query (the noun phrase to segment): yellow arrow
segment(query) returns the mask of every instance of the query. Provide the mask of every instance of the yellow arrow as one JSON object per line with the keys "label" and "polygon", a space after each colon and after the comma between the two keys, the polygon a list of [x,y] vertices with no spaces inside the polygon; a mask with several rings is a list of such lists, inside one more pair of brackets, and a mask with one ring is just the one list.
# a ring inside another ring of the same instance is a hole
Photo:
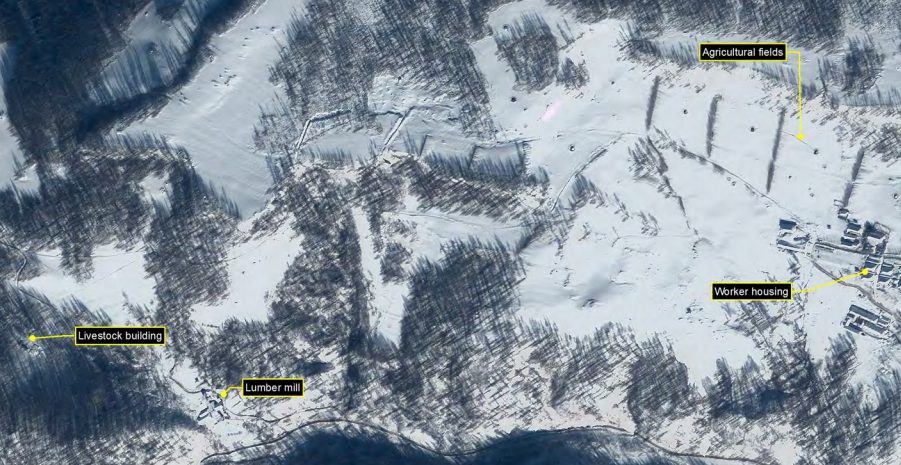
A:
{"label": "yellow arrow", "polygon": [[796,294],[803,293],[807,293],[816,290],[859,276],[865,276],[869,274],[870,270],[867,268],[863,268],[860,272],[854,273],[826,283],[806,289],[795,291]]}
{"label": "yellow arrow", "polygon": [[790,50],[787,53],[797,55],[798,60],[797,71],[798,95],[799,117],[799,132],[797,136],[798,140],[804,140],[805,137],[803,133],[803,118],[802,113],[803,111],[802,94],[801,61],[801,55],[800,51]]}
{"label": "yellow arrow", "polygon": [[38,340],[48,339],[63,338],[74,338],[74,334],[64,334],[60,335],[56,335],[40,336],[30,335],[29,337],[29,341],[34,342]]}
{"label": "yellow arrow", "polygon": [[226,398],[230,390],[239,389],[241,389],[241,386],[232,386],[228,387],[220,393],[220,395],[222,398]]}

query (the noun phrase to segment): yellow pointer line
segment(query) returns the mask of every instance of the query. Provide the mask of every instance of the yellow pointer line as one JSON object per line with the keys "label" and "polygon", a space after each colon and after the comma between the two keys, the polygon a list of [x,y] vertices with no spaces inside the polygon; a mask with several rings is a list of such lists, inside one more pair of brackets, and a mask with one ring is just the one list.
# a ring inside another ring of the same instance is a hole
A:
{"label": "yellow pointer line", "polygon": [[801,55],[800,51],[790,50],[789,49],[788,53],[797,55],[798,59],[797,73],[798,77],[797,79],[798,83],[798,95],[799,117],[799,132],[797,136],[798,140],[804,140],[803,127],[803,118],[802,89],[801,66]]}
{"label": "yellow pointer line", "polygon": [[864,276],[868,275],[870,270],[864,267],[860,272],[845,276],[835,280],[816,286],[811,288],[795,291],[795,293],[806,293],[823,288],[824,287],[859,276],[863,275]]}
{"label": "yellow pointer line", "polygon": [[38,340],[48,339],[63,338],[74,338],[75,334],[64,334],[60,335],[56,335],[40,336],[31,335],[30,334],[29,339],[32,343]]}
{"label": "yellow pointer line", "polygon": [[232,386],[228,387],[220,393],[220,396],[223,398],[227,397],[228,393],[230,390],[241,389],[241,386]]}

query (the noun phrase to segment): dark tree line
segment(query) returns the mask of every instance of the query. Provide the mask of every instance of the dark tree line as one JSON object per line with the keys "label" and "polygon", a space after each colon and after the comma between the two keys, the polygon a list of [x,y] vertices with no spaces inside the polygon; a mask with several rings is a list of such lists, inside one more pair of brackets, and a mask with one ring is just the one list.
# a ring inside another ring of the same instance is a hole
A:
{"label": "dark tree line", "polygon": [[721,424],[734,425],[736,417],[756,425],[765,425],[777,420],[788,419],[797,436],[805,463],[827,464],[872,462],[881,463],[894,451],[901,422],[898,397],[900,375],[896,370],[879,375],[874,381],[875,396],[868,399],[862,387],[851,380],[857,366],[857,349],[852,336],[844,334],[832,339],[827,356],[821,361],[816,361],[810,353],[803,333],[793,341],[782,341],[768,352],[762,363],[749,358],[740,368],[732,368],[724,361],[718,362],[716,374],[703,383],[710,421],[706,426]]}
{"label": "dark tree line", "polygon": [[845,93],[860,94],[873,87],[882,70],[884,55],[877,47],[870,36],[863,38],[848,38],[846,50],[841,60],[837,62],[830,61],[828,58],[819,62],[821,79],[830,83],[834,87]]}
{"label": "dark tree line", "polygon": [[[10,42],[14,54],[4,66],[4,88],[10,120],[28,160],[38,162],[68,157],[86,139],[93,138],[116,123],[139,115],[166,102],[166,94],[188,82],[205,60],[209,52],[204,50],[211,37],[252,4],[250,0],[223,0],[208,2],[206,11],[192,11],[197,27],[193,29],[181,57],[166,60],[177,64],[175,73],[164,82],[154,81],[161,71],[157,67],[131,67],[132,76],[122,76],[128,88],[119,88],[108,103],[99,104],[93,101],[91,87],[99,76],[106,61],[126,46],[127,38],[123,33],[130,22],[150,0],[130,0],[118,2],[107,2],[101,6],[86,0],[63,1],[45,0],[31,0],[24,2],[7,1],[0,3],[0,35]],[[185,5],[180,2],[158,2],[157,6],[172,12]]]}
{"label": "dark tree line", "polygon": [[128,246],[142,237],[144,224],[150,213],[141,196],[142,192],[138,184],[146,175],[164,170],[165,162],[153,157],[133,158],[104,155],[93,151],[85,150],[64,164],[37,163],[36,170],[40,186],[38,192],[20,191],[11,186],[0,191],[0,222],[8,232],[8,239],[24,250],[58,247],[61,251],[63,268],[78,277],[89,277],[93,268],[91,255],[95,245],[113,241]]}
{"label": "dark tree line", "polygon": [[526,14],[494,35],[494,39],[499,53],[511,67],[515,76],[517,86],[526,90],[540,90],[553,82],[559,62],[557,41],[550,27],[540,15],[534,14]]}
{"label": "dark tree line", "polygon": [[486,34],[485,15],[491,7],[501,3],[496,1],[439,1],[381,0],[371,7],[376,16],[372,22],[363,24],[354,13],[352,5],[338,0],[315,0],[307,6],[306,13],[292,22],[288,35],[288,43],[281,52],[279,61],[271,67],[271,80],[285,88],[286,98],[264,112],[255,130],[255,139],[258,146],[278,158],[291,158],[297,155],[293,143],[300,135],[306,122],[318,114],[340,110],[350,112],[351,119],[347,127],[351,130],[374,125],[374,116],[368,105],[368,95],[377,73],[413,80],[435,94],[447,95],[459,105],[459,124],[467,133],[481,137],[492,137],[494,128],[487,109],[488,99],[483,77],[477,67],[469,41]]}
{"label": "dark tree line", "polygon": [[[571,465],[702,465],[709,463],[699,458],[680,457],[663,452],[639,441],[604,431],[516,432],[481,440],[478,448],[457,457],[439,455],[415,442],[402,440],[379,431],[357,427],[328,427],[305,433],[285,441],[283,453],[250,458],[243,461],[249,465],[286,465],[300,463],[315,465],[368,465],[385,464],[430,465],[486,465],[527,463],[537,465],[552,465],[564,463]],[[213,459],[208,462],[213,465],[224,465],[229,462]]]}
{"label": "dark tree line", "polygon": [[145,368],[158,362],[151,350],[138,348],[76,348],[68,340],[49,340],[34,344],[24,338],[29,334],[62,334],[71,332],[73,324],[94,325],[110,324],[105,315],[93,313],[76,300],[61,306],[52,305],[44,296],[2,282],[0,289],[0,362],[7,378],[0,388],[0,457],[15,458],[21,463],[83,463],[86,457],[121,455],[132,439],[132,434],[157,434],[161,440],[143,451],[148,458],[170,459],[172,451],[163,437],[175,431],[196,428],[156,370]]}
{"label": "dark tree line", "polygon": [[178,166],[169,172],[169,190],[166,200],[153,202],[153,214],[145,238],[145,270],[156,280],[155,293],[159,301],[156,318],[159,324],[168,324],[180,329],[186,329],[190,315],[187,309],[192,304],[205,301],[212,301],[223,296],[230,285],[226,265],[228,250],[232,243],[238,212],[231,202],[202,179],[192,169]]}
{"label": "dark tree line", "polygon": [[568,89],[577,89],[586,85],[589,80],[589,75],[586,63],[584,61],[576,65],[570,58],[566,58],[563,62],[557,73],[557,81],[563,84]]}
{"label": "dark tree line", "polygon": [[[448,413],[469,416],[474,415],[478,401],[472,395],[485,380],[480,376],[490,366],[472,363],[487,347],[493,356],[500,356],[510,349],[503,336],[512,334],[511,317],[516,301],[515,286],[522,268],[501,244],[485,244],[471,241],[467,242],[453,242],[446,245],[444,258],[438,263],[419,261],[411,274],[409,296],[406,302],[401,330],[400,350],[401,364],[399,371],[391,375],[394,390],[402,399],[400,403],[407,408],[415,407],[422,399],[443,398],[452,405]],[[438,393],[433,391],[436,378],[444,381],[446,388]],[[461,385],[470,386],[468,390],[454,388]]]}
{"label": "dark tree line", "polygon": [[830,0],[818,2],[796,2],[788,0],[745,0],[733,2],[711,2],[704,0],[676,1],[667,0],[554,0],[550,3],[573,10],[581,20],[597,21],[608,18],[618,18],[634,20],[641,27],[652,30],[671,28],[708,34],[732,34],[738,32],[755,36],[777,38],[808,45],[833,43],[841,38],[845,31],[845,25],[856,22],[863,25],[884,24],[880,16],[893,11],[892,5],[865,1],[874,8],[864,9],[859,7],[860,2],[848,0]]}

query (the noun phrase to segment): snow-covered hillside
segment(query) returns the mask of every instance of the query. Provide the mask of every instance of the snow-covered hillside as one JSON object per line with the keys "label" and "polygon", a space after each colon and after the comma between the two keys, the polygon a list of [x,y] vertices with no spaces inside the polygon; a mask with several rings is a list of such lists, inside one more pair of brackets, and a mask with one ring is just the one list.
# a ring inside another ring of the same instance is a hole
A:
{"label": "snow-covered hillside", "polygon": [[[479,1],[161,0],[125,3],[102,13],[79,10],[79,20],[108,32],[97,36],[71,30],[45,17],[2,9],[0,175],[0,357],[12,380],[0,393],[8,434],[0,445],[23,463],[85,463],[323,463],[356,460],[357,447],[389,462],[525,463],[517,451],[532,431],[561,449],[539,463],[624,463],[640,461],[785,464],[894,463],[901,459],[901,350],[897,338],[901,292],[901,177],[897,90],[901,38],[882,18],[898,9],[890,2],[827,2],[775,26],[755,19],[785,7],[777,3],[640,7],[629,4],[561,0]],[[692,53],[700,40],[780,41],[802,54],[804,139],[800,139],[795,64],[699,64]],[[28,335],[67,334],[75,325],[167,325],[167,347],[76,348],[63,339],[27,341]],[[789,281],[802,290],[866,268],[874,272],[780,302],[711,301],[711,282]],[[305,377],[307,393],[302,399],[255,399],[217,393],[247,377]],[[48,61],[44,42],[27,30],[44,30],[75,57]]]}

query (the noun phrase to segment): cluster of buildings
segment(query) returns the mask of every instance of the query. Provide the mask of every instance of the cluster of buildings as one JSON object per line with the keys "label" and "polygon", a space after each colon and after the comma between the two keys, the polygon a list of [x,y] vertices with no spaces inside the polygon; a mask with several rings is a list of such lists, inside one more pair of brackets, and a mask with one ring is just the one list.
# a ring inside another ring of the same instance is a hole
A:
{"label": "cluster of buildings", "polygon": [[[830,255],[836,258],[843,256],[850,264],[859,263],[858,270],[868,268],[872,273],[860,278],[867,280],[875,280],[876,287],[894,287],[901,288],[901,255],[886,254],[890,229],[877,222],[861,222],[856,219],[847,217],[847,209],[841,209],[838,216],[846,221],[837,243],[819,239],[813,241],[813,255],[820,257]],[[810,236],[799,229],[793,220],[781,219],[779,223],[779,235],[777,239],[777,246],[783,249],[806,253]]]}
{"label": "cluster of buildings", "polygon": [[846,208],[839,211],[839,217],[847,221],[845,229],[841,238],[841,246],[853,249],[859,253],[863,254],[864,260],[860,267],[869,269],[871,273],[860,278],[867,280],[875,280],[877,287],[885,286],[896,287],[901,287],[901,258],[885,254],[890,230],[886,227],[877,222],[866,222],[862,224],[856,219],[848,218]]}
{"label": "cluster of buildings", "polygon": [[889,316],[880,310],[873,311],[851,304],[847,314],[841,323],[844,328],[855,333],[865,335],[879,339],[887,339],[894,331],[894,320]]}
{"label": "cluster of buildings", "polygon": [[[811,235],[800,228],[794,219],[780,219],[776,246],[783,250],[805,253],[812,253],[814,257],[824,258],[828,261],[851,264],[859,263],[858,270],[866,268],[871,272],[856,278],[872,284],[874,288],[901,288],[901,256],[885,252],[891,230],[880,223],[868,221],[862,222],[849,216],[847,208],[840,208],[838,214],[839,218],[845,221],[841,234],[834,233],[828,241],[820,238],[811,239]],[[852,304],[842,322],[842,326],[851,332],[879,339],[886,339],[897,331],[894,317],[879,309],[871,310]]]}
{"label": "cluster of buildings", "polygon": [[224,401],[218,392],[205,388],[201,388],[202,405],[203,407],[197,415],[196,420],[199,421],[205,418],[214,418],[217,422],[231,417],[225,406]]}
{"label": "cluster of buildings", "polygon": [[848,211],[845,207],[839,210],[839,218],[844,219],[847,223],[840,239],[840,246],[847,248],[858,250],[865,253],[880,255],[884,254],[890,230],[883,225],[877,222],[866,222],[862,224],[858,219],[848,217]]}
{"label": "cluster of buildings", "polygon": [[810,234],[799,229],[796,221],[788,219],[779,219],[779,231],[777,239],[777,246],[782,249],[799,252],[803,252],[810,240]]}
{"label": "cluster of buildings", "polygon": [[882,255],[866,255],[862,266],[870,270],[872,272],[865,276],[861,276],[862,279],[867,280],[875,279],[877,287],[901,287],[901,268],[898,260],[890,259]]}

